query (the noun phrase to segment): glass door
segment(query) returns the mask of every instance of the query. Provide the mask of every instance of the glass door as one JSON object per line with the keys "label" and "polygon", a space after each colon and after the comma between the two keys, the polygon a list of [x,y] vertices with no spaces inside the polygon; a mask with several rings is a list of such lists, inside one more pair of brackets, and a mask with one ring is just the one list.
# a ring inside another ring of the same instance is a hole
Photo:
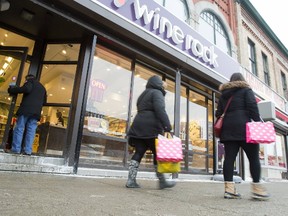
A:
{"label": "glass door", "polygon": [[9,133],[13,128],[15,122],[14,111],[15,107],[22,99],[18,96],[12,96],[8,94],[7,90],[10,85],[18,85],[18,86],[22,85],[21,81],[24,76],[23,73],[25,67],[29,67],[25,63],[27,56],[28,51],[28,47],[20,47],[4,46],[0,46],[0,141],[2,145],[2,148],[10,148],[11,144],[11,136],[9,136]]}

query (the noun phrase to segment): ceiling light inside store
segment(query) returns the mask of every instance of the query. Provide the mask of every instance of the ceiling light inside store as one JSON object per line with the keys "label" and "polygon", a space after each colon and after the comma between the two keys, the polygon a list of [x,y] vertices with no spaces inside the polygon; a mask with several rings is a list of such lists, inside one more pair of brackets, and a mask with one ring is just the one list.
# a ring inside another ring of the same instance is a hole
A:
{"label": "ceiling light inside store", "polygon": [[8,63],[12,63],[10,62],[14,59],[13,58],[9,56],[10,57],[6,57],[5,59]]}
{"label": "ceiling light inside store", "polygon": [[4,73],[4,70],[2,69],[0,69],[0,75],[1,77]]}
{"label": "ceiling light inside store", "polygon": [[1,42],[2,47],[4,44],[4,42]]}
{"label": "ceiling light inside store", "polygon": [[5,62],[3,66],[4,71],[9,65],[9,64]]}
{"label": "ceiling light inside store", "polygon": [[67,53],[67,52],[64,48],[62,51],[62,54],[66,55]]}

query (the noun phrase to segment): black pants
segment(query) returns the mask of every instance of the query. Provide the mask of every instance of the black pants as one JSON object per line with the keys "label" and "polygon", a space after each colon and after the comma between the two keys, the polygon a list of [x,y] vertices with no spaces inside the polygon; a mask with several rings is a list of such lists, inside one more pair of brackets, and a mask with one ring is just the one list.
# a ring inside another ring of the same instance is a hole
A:
{"label": "black pants", "polygon": [[223,170],[224,178],[225,181],[233,181],[234,164],[240,147],[242,147],[248,158],[250,165],[250,171],[252,178],[255,183],[259,182],[261,173],[261,167],[259,157],[259,144],[247,144],[246,142],[242,141],[235,141],[233,142],[226,142],[224,143],[225,153],[224,166]]}
{"label": "black pants", "polygon": [[155,138],[149,139],[142,139],[130,138],[129,143],[133,144],[135,147],[135,153],[132,157],[132,160],[136,160],[137,161],[140,163],[146,151],[149,149],[152,151],[153,155],[153,164],[156,165],[157,165],[156,156],[155,142]]}

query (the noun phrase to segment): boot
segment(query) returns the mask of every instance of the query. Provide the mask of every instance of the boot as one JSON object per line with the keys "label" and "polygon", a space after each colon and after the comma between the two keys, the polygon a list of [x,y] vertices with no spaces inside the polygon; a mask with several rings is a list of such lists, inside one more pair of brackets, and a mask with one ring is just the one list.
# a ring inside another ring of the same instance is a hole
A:
{"label": "boot", "polygon": [[224,198],[229,199],[239,199],[241,198],[241,194],[237,193],[235,186],[235,183],[233,182],[227,182],[226,180],[225,185],[225,189]]}
{"label": "boot", "polygon": [[268,200],[270,198],[270,194],[268,193],[266,189],[263,185],[264,184],[258,183],[251,183],[251,186],[252,198],[254,198],[254,199],[262,201],[263,200]]}
{"label": "boot", "polygon": [[139,162],[135,160],[131,160],[129,164],[129,168],[128,179],[126,185],[127,188],[140,188],[140,186],[141,185],[137,184],[136,179],[137,174],[139,165]]}
{"label": "boot", "polygon": [[156,177],[157,176],[159,180],[159,189],[170,188],[174,187],[176,184],[176,182],[172,181],[166,181],[164,174],[162,173],[157,172],[157,166],[155,166]]}

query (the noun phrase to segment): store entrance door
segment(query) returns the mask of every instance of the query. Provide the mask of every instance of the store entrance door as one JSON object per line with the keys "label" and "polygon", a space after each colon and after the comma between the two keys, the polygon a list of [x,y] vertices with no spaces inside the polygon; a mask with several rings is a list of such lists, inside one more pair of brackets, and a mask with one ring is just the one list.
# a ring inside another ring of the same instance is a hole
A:
{"label": "store entrance door", "polygon": [[0,138],[1,148],[5,149],[6,148],[10,148],[11,144],[11,133],[9,134],[10,129],[13,129],[14,123],[14,111],[17,99],[17,96],[12,96],[8,94],[7,90],[10,85],[19,85],[20,87],[28,51],[28,47],[16,47],[0,46]]}

